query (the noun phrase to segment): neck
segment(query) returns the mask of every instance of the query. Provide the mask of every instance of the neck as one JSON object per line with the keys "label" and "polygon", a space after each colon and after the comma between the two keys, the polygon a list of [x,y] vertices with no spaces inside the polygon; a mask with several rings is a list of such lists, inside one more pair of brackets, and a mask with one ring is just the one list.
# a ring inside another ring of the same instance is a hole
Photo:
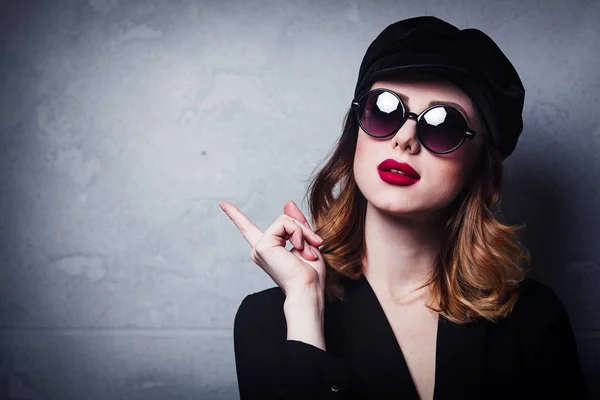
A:
{"label": "neck", "polygon": [[[365,234],[366,256],[363,261],[364,267],[364,274],[372,287],[387,298],[395,300],[413,296],[410,292],[426,282],[434,266],[435,260],[440,250],[441,241],[445,219],[441,213],[412,213],[408,215],[392,215],[381,211],[367,203],[365,222]],[[415,293],[415,297],[421,295],[427,288],[424,288]]]}

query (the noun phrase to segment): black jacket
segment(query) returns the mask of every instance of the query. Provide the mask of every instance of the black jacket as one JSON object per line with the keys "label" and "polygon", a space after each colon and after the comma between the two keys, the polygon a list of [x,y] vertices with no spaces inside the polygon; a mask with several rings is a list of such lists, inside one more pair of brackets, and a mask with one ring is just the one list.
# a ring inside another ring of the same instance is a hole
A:
{"label": "black jacket", "polygon": [[[401,350],[381,305],[366,278],[362,275],[357,281],[342,277],[347,301],[326,303],[324,319],[326,351],[304,342],[287,339],[287,327],[283,310],[285,295],[278,286],[245,296],[237,312],[234,321],[234,345],[237,376],[241,400],[260,399],[337,399],[419,399]],[[578,351],[568,315],[563,305],[552,289],[529,277],[520,284],[520,297],[510,316],[494,324],[482,319],[467,325],[456,325],[439,315],[435,375],[434,399],[589,399],[579,360]]]}

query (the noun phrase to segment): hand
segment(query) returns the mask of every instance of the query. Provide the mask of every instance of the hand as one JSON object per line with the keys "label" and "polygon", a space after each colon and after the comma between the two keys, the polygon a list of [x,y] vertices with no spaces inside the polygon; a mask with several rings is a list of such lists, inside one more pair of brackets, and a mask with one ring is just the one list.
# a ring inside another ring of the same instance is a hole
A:
{"label": "hand", "polygon": [[[225,201],[219,203],[223,210],[235,224],[252,248],[251,253],[251,260],[262,268],[284,292],[287,295],[291,293],[305,293],[307,288],[316,289],[323,293],[325,280],[325,263],[317,247],[322,244],[322,239],[313,232],[302,213],[293,201],[288,201],[284,207],[285,214],[280,215],[267,229],[264,233],[254,224],[231,202]],[[289,252],[285,247],[288,238],[294,247]],[[312,255],[311,251],[317,253],[316,257]]]}

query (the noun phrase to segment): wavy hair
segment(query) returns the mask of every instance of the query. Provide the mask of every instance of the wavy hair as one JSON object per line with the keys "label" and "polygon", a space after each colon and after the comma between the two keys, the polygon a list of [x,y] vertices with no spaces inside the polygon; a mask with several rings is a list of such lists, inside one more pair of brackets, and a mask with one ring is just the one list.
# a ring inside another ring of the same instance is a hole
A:
{"label": "wavy hair", "polygon": [[[440,313],[451,322],[464,324],[481,317],[493,322],[509,315],[518,299],[518,286],[527,273],[523,266],[530,263],[530,255],[519,239],[518,232],[526,225],[512,226],[501,222],[500,195],[503,173],[502,158],[491,140],[487,140],[487,132],[483,128],[484,143],[478,160],[469,179],[460,193],[446,209],[447,215],[440,251],[427,281],[414,291],[430,285],[432,297],[439,308],[432,305],[426,307]],[[344,298],[344,289],[340,282],[341,275],[356,280],[363,274],[363,261],[366,249],[364,240],[365,218],[367,201],[356,184],[353,173],[353,164],[359,127],[353,110],[349,109],[344,118],[342,134],[333,148],[325,158],[326,164],[310,179],[306,194],[309,198],[309,210],[315,232],[323,238],[323,244],[320,248],[326,267],[325,295],[329,302]],[[480,114],[476,108],[475,113],[480,127],[486,127]]]}

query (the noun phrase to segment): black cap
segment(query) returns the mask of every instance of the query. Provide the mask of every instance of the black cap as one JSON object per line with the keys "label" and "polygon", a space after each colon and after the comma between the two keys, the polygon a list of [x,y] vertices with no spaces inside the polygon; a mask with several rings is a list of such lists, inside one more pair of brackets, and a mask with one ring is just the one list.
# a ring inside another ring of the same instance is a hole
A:
{"label": "black cap", "polygon": [[377,78],[390,74],[396,75],[403,72],[424,72],[433,74],[449,80],[458,86],[470,97],[482,116],[493,141],[504,159],[512,153],[523,128],[522,113],[524,102],[525,90],[517,72],[509,60],[491,38],[481,31],[473,28],[460,29],[434,16],[420,16],[399,21],[387,26],[368,47],[361,64],[354,94],[355,99],[368,90]]}

